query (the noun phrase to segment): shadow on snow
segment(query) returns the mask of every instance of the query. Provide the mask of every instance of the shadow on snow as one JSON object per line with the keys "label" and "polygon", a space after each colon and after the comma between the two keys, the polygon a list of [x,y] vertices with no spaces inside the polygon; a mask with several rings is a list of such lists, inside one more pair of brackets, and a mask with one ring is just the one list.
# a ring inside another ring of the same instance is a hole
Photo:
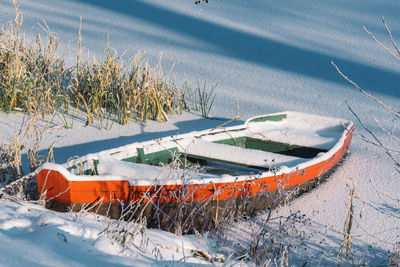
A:
{"label": "shadow on snow", "polygon": [[[340,57],[334,57],[283,43],[246,32],[236,30],[228,27],[180,13],[149,3],[118,0],[114,1],[96,0],[87,0],[82,2],[117,12],[149,22],[162,28],[166,28],[198,40],[203,43],[209,44],[212,48],[206,52],[236,59],[263,66],[270,67],[300,75],[336,83],[347,84],[338,74],[329,62],[333,61],[340,67],[343,72],[365,89],[393,96],[400,97],[400,94],[395,85],[400,84],[400,77],[399,72],[385,70]],[[381,51],[383,55],[387,56],[384,51]],[[204,50],[203,47],[197,50]]]}

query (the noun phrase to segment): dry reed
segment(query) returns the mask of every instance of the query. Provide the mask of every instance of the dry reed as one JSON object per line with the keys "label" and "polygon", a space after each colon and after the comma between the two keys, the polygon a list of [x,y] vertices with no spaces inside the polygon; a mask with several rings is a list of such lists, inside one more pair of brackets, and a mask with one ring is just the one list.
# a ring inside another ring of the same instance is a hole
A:
{"label": "dry reed", "polygon": [[57,51],[60,44],[59,40],[54,36],[49,36],[47,43],[44,47],[39,34],[34,44],[27,44],[21,32],[21,28],[23,20],[22,14],[19,10],[19,3],[14,2],[16,13],[15,19],[11,21],[8,29],[1,28],[0,43],[0,110],[7,112],[15,110],[21,110],[30,113],[35,113],[39,111],[43,113],[54,112],[55,107],[61,103],[66,101],[63,90],[63,83],[65,79],[66,72],[63,59],[57,57]]}
{"label": "dry reed", "polygon": [[88,115],[87,124],[92,123],[95,117],[102,120],[107,117],[107,114],[115,114],[118,122],[123,125],[132,120],[145,122],[149,119],[160,121],[166,121],[169,113],[178,112],[184,108],[183,101],[183,91],[167,83],[161,68],[161,62],[157,63],[155,68],[150,67],[148,63],[142,61],[142,54],[138,54],[133,60],[131,65],[125,68],[122,63],[115,50],[107,47],[105,61],[91,64],[87,62],[83,64],[78,64],[74,73],[74,78],[71,87],[74,98],[74,102],[79,107],[81,103]]}
{"label": "dry reed", "polygon": [[349,189],[349,197],[347,207],[347,211],[344,224],[343,231],[343,238],[338,251],[337,257],[338,259],[341,254],[344,247],[345,249],[345,259],[348,260],[349,254],[353,255],[352,242],[351,234],[353,223],[354,207],[353,203],[354,199],[354,194],[356,187],[356,183],[357,182],[353,181],[353,185],[351,188],[348,182],[349,182],[350,178],[346,183],[346,185]]}
{"label": "dry reed", "polygon": [[21,31],[23,16],[19,9],[19,3],[14,1],[16,16],[7,29],[2,28],[0,36],[0,112],[23,111],[30,114],[39,112],[43,114],[60,112],[64,114],[68,114],[71,104],[78,108],[84,108],[87,113],[87,124],[92,123],[96,117],[102,126],[103,119],[116,118],[119,124],[125,124],[132,120],[144,122],[149,119],[160,121],[168,120],[168,114],[181,111],[184,107],[184,93],[172,83],[168,83],[162,71],[160,60],[154,67],[150,67],[148,63],[142,60],[142,54],[137,55],[130,65],[125,67],[116,51],[107,47],[104,60],[99,63],[82,60],[81,35],[81,26],[79,30],[77,61],[76,66],[66,69],[64,59],[58,56],[58,49],[61,43],[55,35],[47,30],[48,37],[44,46],[39,34],[33,44],[27,43]]}

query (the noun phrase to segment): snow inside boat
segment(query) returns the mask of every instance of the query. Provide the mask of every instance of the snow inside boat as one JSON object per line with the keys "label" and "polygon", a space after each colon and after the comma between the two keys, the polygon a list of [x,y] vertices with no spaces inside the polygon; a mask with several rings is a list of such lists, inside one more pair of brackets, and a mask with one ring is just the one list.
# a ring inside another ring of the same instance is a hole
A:
{"label": "snow inside boat", "polygon": [[288,191],[296,194],[315,185],[319,179],[327,175],[339,162],[345,154],[350,144],[354,130],[353,123],[345,120],[293,112],[285,112],[276,114],[259,116],[247,120],[243,125],[200,131],[132,144],[88,155],[68,162],[62,165],[47,163],[42,166],[37,178],[39,198],[46,200],[46,207],[60,211],[85,209],[115,218],[145,218],[149,227],[158,227],[172,231],[190,232],[194,229],[200,230],[209,229],[228,216],[232,217],[253,215],[262,210],[276,206],[280,198],[289,198]]}

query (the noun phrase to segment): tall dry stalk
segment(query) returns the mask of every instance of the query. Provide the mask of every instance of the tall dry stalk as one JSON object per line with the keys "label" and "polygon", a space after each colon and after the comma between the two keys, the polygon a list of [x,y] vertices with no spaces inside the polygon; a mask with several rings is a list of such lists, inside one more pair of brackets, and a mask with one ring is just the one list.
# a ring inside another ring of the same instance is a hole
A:
{"label": "tall dry stalk", "polygon": [[[1,144],[0,151],[0,168],[2,171],[2,175],[1,180],[4,186],[5,185],[15,180],[23,175],[22,158],[22,150],[25,148],[26,142],[29,138],[31,130],[35,127],[34,123],[37,119],[39,115],[37,114],[30,119],[28,123],[24,134],[22,137],[17,134],[13,135],[11,142],[6,142]],[[37,156],[32,153],[31,154],[32,158]],[[23,121],[21,128],[25,126]],[[38,146],[35,142],[34,147]]]}
{"label": "tall dry stalk", "polygon": [[347,206],[347,211],[344,224],[343,231],[343,239],[340,245],[339,250],[337,255],[337,259],[341,254],[344,247],[345,249],[345,259],[348,260],[349,254],[353,255],[352,242],[351,234],[353,223],[353,217],[354,207],[353,202],[354,198],[354,194],[356,187],[356,181],[353,181],[353,186],[351,187],[348,183],[350,179],[346,182],[346,185],[349,189],[349,196]]}
{"label": "tall dry stalk", "polygon": [[[33,116],[27,122],[23,121],[21,125],[21,129],[19,133],[13,135],[11,141],[2,143],[0,147],[0,185],[2,188],[0,194],[8,192],[14,192],[25,193],[33,197],[31,188],[33,185],[28,183],[28,181],[35,177],[35,169],[46,161],[50,161],[54,162],[53,149],[54,143],[49,147],[46,154],[40,154],[38,150],[42,140],[49,126],[49,121],[44,126],[40,126],[40,114],[38,113]],[[23,166],[22,154],[26,152],[28,166]],[[31,174],[24,176],[24,168],[26,171],[29,167]],[[26,187],[22,189],[26,192],[21,192],[20,187],[22,184]],[[23,128],[25,128],[25,132],[21,132]]]}

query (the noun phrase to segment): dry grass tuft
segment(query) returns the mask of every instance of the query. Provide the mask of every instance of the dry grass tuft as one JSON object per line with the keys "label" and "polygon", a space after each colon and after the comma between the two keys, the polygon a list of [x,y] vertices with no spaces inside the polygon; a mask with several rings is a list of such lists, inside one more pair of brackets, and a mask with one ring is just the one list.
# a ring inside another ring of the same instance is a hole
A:
{"label": "dry grass tuft", "polygon": [[160,122],[168,120],[167,114],[174,112],[178,112],[183,109],[183,91],[167,83],[161,68],[160,60],[155,68],[150,67],[146,61],[142,61],[142,54],[138,54],[129,66],[125,68],[122,63],[115,50],[107,47],[104,61],[91,64],[87,62],[77,66],[71,86],[74,98],[74,103],[79,107],[81,102],[88,115],[87,124],[92,123],[95,117],[101,120],[107,117],[107,114],[115,114],[119,124],[125,124],[132,120],[145,122],[149,119],[160,121]]}
{"label": "dry grass tuft", "polygon": [[130,65],[125,67],[118,56],[116,51],[107,47],[104,60],[99,63],[82,60],[81,36],[79,28],[77,61],[76,66],[66,69],[64,59],[58,56],[59,39],[47,29],[48,37],[44,46],[39,34],[34,44],[28,44],[25,40],[21,31],[23,16],[19,9],[19,3],[14,1],[16,16],[7,29],[2,28],[0,36],[0,112],[23,111],[30,114],[38,113],[53,113],[61,111],[63,115],[68,113],[71,104],[78,108],[84,108],[87,113],[87,124],[92,123],[96,117],[102,126],[104,119],[116,118],[119,124],[125,124],[132,120],[144,122],[149,119],[160,121],[168,120],[168,114],[178,112],[184,108],[184,93],[172,83],[168,83],[162,71],[160,60],[154,67],[150,67],[148,63],[142,60],[142,54],[137,55]]}
{"label": "dry grass tuft", "polygon": [[13,22],[11,21],[8,29],[1,28],[0,43],[0,111],[9,112],[15,110],[21,110],[28,113],[34,113],[39,112],[43,113],[54,112],[55,107],[69,101],[64,95],[65,94],[63,85],[66,74],[66,70],[64,66],[64,60],[56,56],[60,41],[54,36],[50,36],[44,47],[39,34],[34,44],[27,44],[21,32],[21,28],[23,20],[22,14],[19,10],[19,3],[14,2],[16,16]]}

